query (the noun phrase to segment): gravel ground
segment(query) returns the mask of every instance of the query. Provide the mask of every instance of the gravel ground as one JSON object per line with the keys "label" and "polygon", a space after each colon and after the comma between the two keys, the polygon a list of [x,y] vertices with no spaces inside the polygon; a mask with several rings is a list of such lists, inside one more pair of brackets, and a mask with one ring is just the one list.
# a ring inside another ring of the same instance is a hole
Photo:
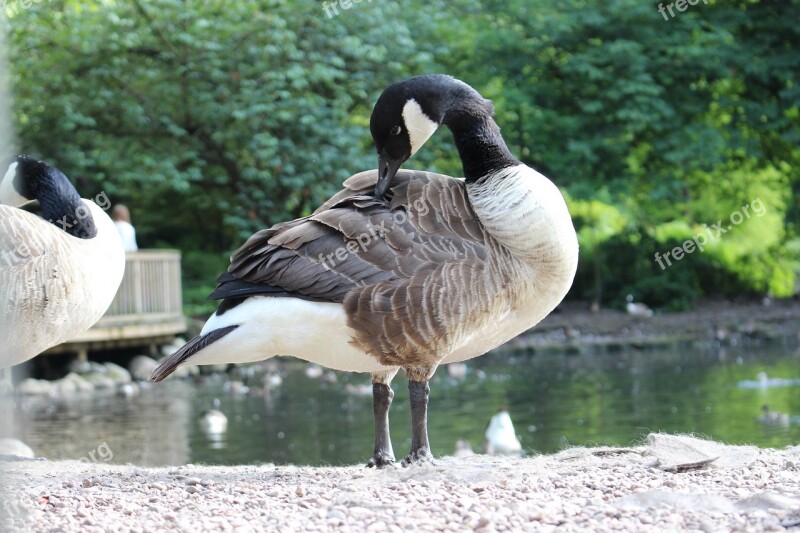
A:
{"label": "gravel ground", "polygon": [[434,465],[374,470],[361,467],[305,467],[262,465],[223,467],[188,465],[171,468],[145,468],[118,465],[7,459],[1,463],[8,499],[3,508],[7,516],[0,521],[1,531],[392,531],[509,531],[611,531],[662,531],[667,530],[744,531],[780,530],[800,526],[800,447],[778,450],[728,446],[689,437],[652,434],[642,446],[631,448],[571,448],[555,455],[518,458],[482,456],[440,458]]}

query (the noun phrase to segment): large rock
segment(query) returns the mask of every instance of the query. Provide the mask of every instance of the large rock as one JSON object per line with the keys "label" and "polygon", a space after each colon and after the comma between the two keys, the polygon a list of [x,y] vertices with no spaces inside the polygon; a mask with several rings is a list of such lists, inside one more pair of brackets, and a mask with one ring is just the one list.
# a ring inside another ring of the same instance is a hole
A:
{"label": "large rock", "polygon": [[158,362],[154,359],[145,355],[140,355],[133,358],[129,364],[128,369],[134,379],[140,381],[146,381],[158,365]]}
{"label": "large rock", "polygon": [[93,385],[95,389],[113,389],[116,385],[115,381],[106,373],[97,373],[93,372],[82,377]]}
{"label": "large rock", "polygon": [[59,381],[65,382],[70,382],[73,386],[75,392],[91,392],[94,390],[95,386],[89,381],[82,376],[74,373],[70,373]]}
{"label": "large rock", "polygon": [[170,355],[178,350],[186,344],[186,340],[181,337],[176,337],[171,343],[164,345],[160,347],[161,354],[165,357]]}
{"label": "large rock", "polygon": [[[99,388],[96,382],[91,379],[97,374],[89,374],[82,376],[75,373],[71,373],[66,376],[58,380],[52,382],[50,395],[55,396],[70,396],[79,393],[92,392],[95,388]],[[103,376],[99,376],[105,379],[109,379]]]}
{"label": "large rock", "polygon": [[48,380],[40,380],[32,378],[26,378],[17,385],[16,390],[19,395],[49,395],[53,386]]}
{"label": "large rock", "polygon": [[120,384],[129,383],[132,381],[131,374],[125,368],[110,362],[103,364],[107,370],[108,375],[116,384]]}

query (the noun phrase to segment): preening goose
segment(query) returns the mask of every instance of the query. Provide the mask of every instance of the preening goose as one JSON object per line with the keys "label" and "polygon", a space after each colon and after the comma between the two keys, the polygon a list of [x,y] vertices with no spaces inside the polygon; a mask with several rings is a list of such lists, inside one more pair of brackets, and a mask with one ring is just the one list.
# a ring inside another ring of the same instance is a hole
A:
{"label": "preening goose", "polygon": [[[218,278],[218,287],[209,298],[223,300],[200,334],[163,362],[150,379],[160,382],[180,365],[255,361],[278,355],[294,356],[334,369],[372,373],[376,444],[369,466],[381,466],[395,462],[389,434],[388,413],[393,394],[389,383],[400,367],[408,375],[412,418],[412,446],[404,464],[431,457],[427,432],[428,381],[438,365],[477,357],[535,325],[560,302],[573,282],[579,245],[563,196],[551,181],[514,158],[509,152],[492,117],[493,106],[469,85],[445,75],[414,77],[391,86],[380,95],[372,114],[370,128],[379,158],[379,170],[363,172],[346,180],[344,188],[308,217],[280,224],[254,234],[233,254],[229,270]],[[397,171],[422,145],[444,123],[453,133],[465,173],[465,179],[418,171]]]}
{"label": "preening goose", "polygon": [[[0,368],[22,363],[49,348],[63,342],[88,329],[100,318],[110,305],[121,282],[125,264],[125,256],[119,236],[112,222],[101,207],[91,200],[82,199],[64,174],[49,165],[26,156],[17,156],[10,165],[0,184],[0,209],[0,354]],[[41,217],[17,208],[38,199],[41,206]]]}

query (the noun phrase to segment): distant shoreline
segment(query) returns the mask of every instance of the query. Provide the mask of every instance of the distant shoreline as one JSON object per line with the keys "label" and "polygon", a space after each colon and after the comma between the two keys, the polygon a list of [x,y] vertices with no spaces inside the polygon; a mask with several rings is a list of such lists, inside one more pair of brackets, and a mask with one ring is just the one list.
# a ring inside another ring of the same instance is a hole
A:
{"label": "distant shoreline", "polygon": [[742,342],[789,338],[795,337],[800,342],[800,300],[772,300],[768,305],[758,302],[705,301],[692,310],[682,312],[656,313],[651,317],[634,316],[622,311],[611,309],[602,309],[596,313],[591,312],[586,302],[565,302],[533,329],[504,345],[500,350],[529,349],[547,351],[570,351],[595,347],[611,349],[630,347],[645,347],[693,342],[705,342],[721,346],[734,345]]}

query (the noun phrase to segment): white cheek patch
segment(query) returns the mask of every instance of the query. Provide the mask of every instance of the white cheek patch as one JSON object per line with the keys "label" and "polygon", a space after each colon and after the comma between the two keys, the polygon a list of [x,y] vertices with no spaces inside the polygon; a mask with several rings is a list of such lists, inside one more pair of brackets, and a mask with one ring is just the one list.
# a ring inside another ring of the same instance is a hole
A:
{"label": "white cheek patch", "polygon": [[8,205],[16,207],[20,207],[32,201],[22,196],[14,189],[13,182],[16,175],[17,164],[19,163],[15,162],[11,164],[3,178],[0,182],[0,204]]}
{"label": "white cheek patch", "polygon": [[414,99],[410,99],[405,103],[402,113],[403,121],[408,132],[411,149],[411,155],[414,155],[423,144],[428,140],[438,127],[437,123],[429,118],[423,111],[419,104]]}

